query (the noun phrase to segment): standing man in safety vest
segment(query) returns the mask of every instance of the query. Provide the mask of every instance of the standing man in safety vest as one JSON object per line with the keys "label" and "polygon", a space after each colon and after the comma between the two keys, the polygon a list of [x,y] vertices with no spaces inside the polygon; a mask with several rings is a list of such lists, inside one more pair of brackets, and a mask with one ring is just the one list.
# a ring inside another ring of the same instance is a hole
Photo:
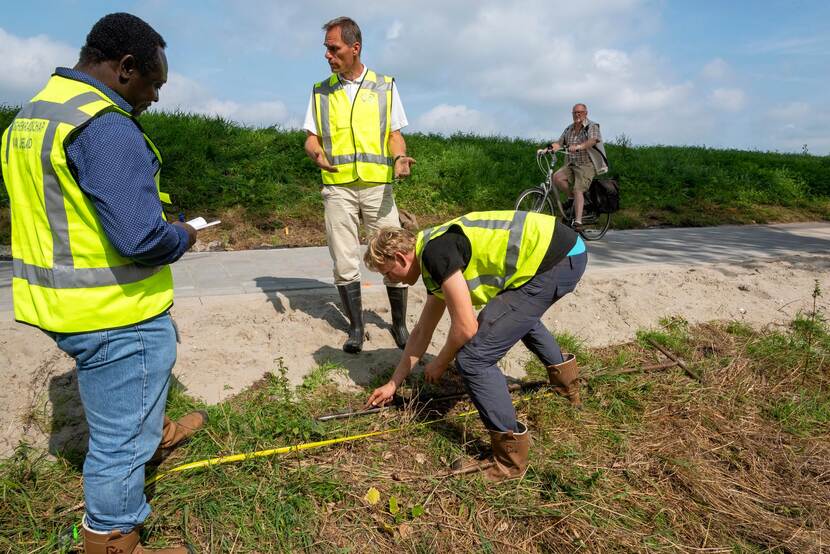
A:
{"label": "standing man in safety vest", "polygon": [[[487,479],[497,481],[523,476],[528,464],[529,436],[526,425],[517,419],[505,378],[496,364],[519,339],[546,365],[551,384],[574,405],[579,405],[576,359],[572,354],[563,354],[556,340],[539,320],[547,309],[566,294],[574,290],[586,267],[587,253],[582,238],[552,216],[518,211],[491,211],[470,213],[415,235],[404,229],[384,228],[371,238],[364,260],[368,266],[393,281],[413,285],[421,276],[428,293],[428,298],[390,381],[373,391],[366,406],[379,406],[388,402],[429,346],[434,331],[446,308],[450,313],[451,324],[445,344],[436,357],[424,366],[426,382],[437,383],[453,359],[484,424],[490,433],[493,456],[484,474]],[[476,318],[474,307],[484,307]]]}
{"label": "standing man in safety vest", "polygon": [[[173,302],[173,281],[169,266],[196,242],[196,231],[186,224],[165,222],[161,203],[169,200],[159,191],[160,154],[135,118],[158,99],[159,90],[167,79],[166,41],[146,22],[128,13],[107,14],[92,27],[75,68],[58,68],[44,88],[25,104],[2,137],[2,173],[11,206],[14,308],[16,320],[41,328],[76,362],[79,389],[89,430],[89,444],[83,470],[85,509],[83,532],[86,553],[141,552],[138,529],[151,511],[144,494],[145,463],[186,438],[205,423],[206,413],[194,412],[173,423],[163,414],[176,355],[176,332],[168,311]],[[187,548],[168,548],[160,552],[185,553]]]}
{"label": "standing man in safety vest", "polygon": [[[406,145],[400,130],[408,124],[394,79],[374,72],[361,63],[362,39],[360,27],[349,17],[338,17],[325,24],[325,57],[332,71],[331,75],[313,87],[304,125],[307,134],[305,152],[321,170],[327,241],[334,266],[334,280],[339,292],[344,311],[350,322],[348,337],[342,349],[348,353],[361,352],[364,338],[360,275],[360,251],[358,224],[360,215],[369,230],[400,225],[391,182],[409,175],[414,159],[406,155]],[[406,322],[407,287],[385,280],[392,315],[392,334],[399,349],[404,347],[408,337]]]}

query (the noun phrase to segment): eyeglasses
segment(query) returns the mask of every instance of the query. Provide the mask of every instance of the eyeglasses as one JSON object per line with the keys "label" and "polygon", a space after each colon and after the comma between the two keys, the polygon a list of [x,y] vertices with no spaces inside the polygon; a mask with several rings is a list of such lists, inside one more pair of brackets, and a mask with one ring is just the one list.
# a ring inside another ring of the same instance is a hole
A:
{"label": "eyeglasses", "polygon": [[588,113],[585,111],[573,111],[572,114],[575,115]]}

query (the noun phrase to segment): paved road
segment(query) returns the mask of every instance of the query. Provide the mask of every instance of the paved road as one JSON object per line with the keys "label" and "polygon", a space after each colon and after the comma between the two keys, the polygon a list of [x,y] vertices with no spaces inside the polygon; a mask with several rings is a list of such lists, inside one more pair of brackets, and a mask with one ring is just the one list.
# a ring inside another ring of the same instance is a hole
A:
{"label": "paved road", "polygon": [[[637,265],[712,263],[760,259],[773,259],[809,253],[830,253],[830,223],[799,223],[776,225],[725,226],[720,227],[610,231],[602,241],[589,244],[590,259],[589,271],[629,267]],[[173,265],[177,296],[207,296],[324,288],[332,286],[331,263],[327,247],[199,253],[188,254]],[[11,262],[3,260],[0,264],[0,312],[11,311]],[[380,276],[364,269],[365,281],[374,284],[381,284]]]}

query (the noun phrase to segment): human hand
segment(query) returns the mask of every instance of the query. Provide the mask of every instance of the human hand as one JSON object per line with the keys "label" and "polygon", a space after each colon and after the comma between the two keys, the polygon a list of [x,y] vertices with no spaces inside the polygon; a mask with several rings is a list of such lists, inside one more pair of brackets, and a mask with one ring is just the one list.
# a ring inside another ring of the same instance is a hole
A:
{"label": "human hand", "polygon": [[314,153],[313,158],[314,163],[321,169],[325,171],[332,172],[336,172],[340,171],[337,168],[330,164],[325,155],[324,151],[321,151]]}
{"label": "human hand", "polygon": [[397,389],[395,382],[390,380],[389,382],[382,386],[375,389],[375,390],[370,396],[365,406],[366,409],[385,405],[392,399]]}
{"label": "human hand", "polygon": [[175,221],[171,224],[183,228],[187,232],[188,236],[188,249],[192,247],[195,243],[197,239],[197,230],[190,225],[184,222],[179,221]]}
{"label": "human hand", "polygon": [[572,153],[575,152],[577,152],[579,150],[578,145],[572,145],[568,146],[568,151]]}
{"label": "human hand", "polygon": [[543,148],[537,149],[537,153],[536,151],[537,156],[540,156],[546,153],[551,151],[552,150],[548,147],[549,148]]}
{"label": "human hand", "polygon": [[446,371],[447,365],[439,363],[435,360],[433,360],[427,364],[426,364],[424,372],[425,382],[432,384],[438,384]]}
{"label": "human hand", "polygon": [[411,165],[414,165],[416,162],[414,158],[405,155],[401,155],[395,162],[394,169],[394,179],[401,179],[410,176],[411,172]]}

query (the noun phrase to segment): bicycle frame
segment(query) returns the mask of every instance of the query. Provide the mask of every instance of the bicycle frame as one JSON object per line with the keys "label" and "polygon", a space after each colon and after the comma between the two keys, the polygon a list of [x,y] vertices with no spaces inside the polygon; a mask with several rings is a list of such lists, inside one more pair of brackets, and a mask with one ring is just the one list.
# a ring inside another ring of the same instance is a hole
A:
{"label": "bicycle frame", "polygon": [[[541,172],[545,175],[545,180],[535,187],[521,192],[516,202],[515,209],[545,213],[559,217],[564,224],[573,228],[574,203],[570,201],[567,208],[563,205],[562,194],[554,182],[554,176],[557,169],[556,164],[556,154],[563,155],[567,153],[562,150],[554,151],[546,150],[537,153],[537,164]],[[599,212],[594,209],[586,195],[579,234],[586,240],[598,240],[604,236],[610,225],[611,214]],[[532,201],[529,205],[524,204],[525,200]]]}
{"label": "bicycle frame", "polygon": [[557,188],[553,181],[553,176],[556,170],[557,155],[564,156],[560,168],[564,165],[564,158],[565,152],[563,148],[557,151],[549,150],[537,155],[537,164],[541,172],[546,176],[544,181],[538,186],[544,191],[543,202],[552,195],[559,216],[564,220],[567,219],[561,200],[561,197]]}

